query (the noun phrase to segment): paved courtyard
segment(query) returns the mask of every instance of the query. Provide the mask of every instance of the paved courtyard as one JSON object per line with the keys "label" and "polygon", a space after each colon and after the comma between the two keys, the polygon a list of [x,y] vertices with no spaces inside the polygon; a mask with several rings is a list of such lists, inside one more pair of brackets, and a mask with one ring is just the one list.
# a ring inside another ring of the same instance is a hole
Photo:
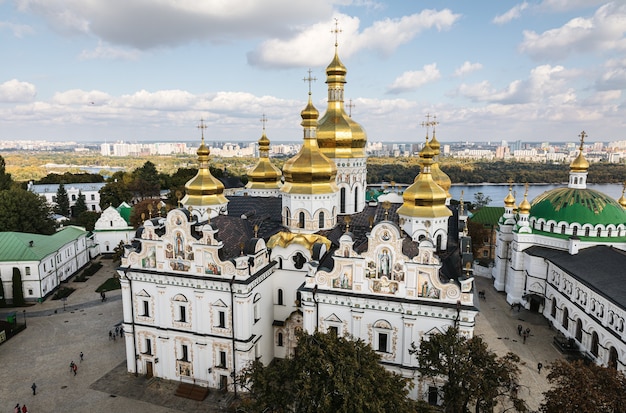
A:
{"label": "paved courtyard", "polygon": [[[109,340],[108,332],[122,321],[121,291],[108,292],[106,302],[102,302],[95,289],[115,272],[111,260],[101,259],[104,266],[99,272],[84,283],[70,281],[69,286],[77,290],[68,297],[64,310],[62,301],[47,300],[26,309],[27,329],[0,347],[0,411],[10,411],[17,403],[26,404],[30,412],[137,412],[161,413],[182,411],[191,413],[224,411],[229,399],[213,389],[205,401],[199,402],[174,396],[177,383],[158,379],[147,380],[126,372],[125,346],[119,338],[115,341]],[[477,277],[476,288],[486,290],[486,299],[478,302],[481,312],[477,319],[476,334],[482,336],[493,350],[500,354],[512,351],[522,358],[521,394],[533,409],[537,409],[547,385],[545,370],[538,374],[537,363],[542,362],[546,366],[561,355],[552,345],[553,332],[542,317],[523,310],[518,312],[507,305],[503,294],[494,291],[488,279]],[[517,333],[518,323],[531,329],[531,335],[525,345]],[[78,364],[77,376],[70,372],[70,361]],[[32,394],[31,386],[34,381],[37,385],[37,395]],[[22,322],[22,309],[18,309],[18,321]],[[80,362],[78,354],[84,352],[84,361]],[[10,310],[0,311],[3,316]]]}

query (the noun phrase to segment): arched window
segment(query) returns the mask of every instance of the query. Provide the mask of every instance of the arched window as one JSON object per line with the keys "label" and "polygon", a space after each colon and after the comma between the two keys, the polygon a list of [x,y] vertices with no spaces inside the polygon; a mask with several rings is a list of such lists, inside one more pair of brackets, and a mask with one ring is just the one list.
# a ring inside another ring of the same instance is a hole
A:
{"label": "arched window", "polygon": [[561,234],[565,234],[566,230],[566,226],[564,223],[561,227]]}
{"label": "arched window", "polygon": [[617,369],[618,355],[617,350],[613,347],[611,347],[609,351],[609,353],[608,368]]}
{"label": "arched window", "polygon": [[540,224],[540,230],[543,231],[544,231],[544,224],[543,220]]}
{"label": "arched window", "polygon": [[277,340],[277,344],[279,347],[283,347],[283,335],[282,333],[278,333]]}
{"label": "arched window", "polygon": [[599,349],[599,341],[598,334],[595,332],[592,333],[591,348],[590,350],[592,354],[593,355],[597,357],[599,353],[598,351]]}
{"label": "arched window", "polygon": [[321,230],[321,228],[325,228],[325,215],[323,211],[319,213],[318,218],[318,226]]}
{"label": "arched window", "polygon": [[304,212],[300,212],[299,215],[299,220],[298,227],[301,228],[305,228],[305,214]]}
{"label": "arched window", "polygon": [[597,237],[601,237],[601,228],[598,228],[597,231]]}
{"label": "arched window", "polygon": [[285,225],[288,226],[290,225],[291,218],[290,216],[290,212],[289,208],[285,208]]}
{"label": "arched window", "polygon": [[582,342],[582,322],[579,318],[576,323],[576,328],[575,337],[578,342]]}
{"label": "arched window", "polygon": [[278,289],[277,294],[277,304],[280,305],[284,305],[283,289]]}
{"label": "arched window", "polygon": [[586,227],[585,230],[585,236],[588,237],[590,236],[590,227]]}
{"label": "arched window", "polygon": [[569,325],[569,312],[567,307],[564,307],[563,312],[563,314],[562,325],[565,330],[567,330]]}
{"label": "arched window", "polygon": [[612,235],[612,228],[608,228],[607,237],[611,237]]}
{"label": "arched window", "polygon": [[551,311],[551,317],[554,318],[556,317],[556,312],[557,308],[556,303],[556,298],[554,297],[552,298]]}
{"label": "arched window", "polygon": [[354,192],[355,190],[354,197],[354,210],[355,214],[358,210],[359,200],[359,188],[357,187],[355,187]]}
{"label": "arched window", "polygon": [[555,225],[554,223],[551,223],[550,226],[550,232],[552,232],[553,234]]}
{"label": "arched window", "polygon": [[341,188],[340,193],[340,213],[346,213],[346,190],[345,188]]}
{"label": "arched window", "polygon": [[573,235],[576,236],[577,236],[578,231],[578,227],[576,226],[574,226],[573,229]]}

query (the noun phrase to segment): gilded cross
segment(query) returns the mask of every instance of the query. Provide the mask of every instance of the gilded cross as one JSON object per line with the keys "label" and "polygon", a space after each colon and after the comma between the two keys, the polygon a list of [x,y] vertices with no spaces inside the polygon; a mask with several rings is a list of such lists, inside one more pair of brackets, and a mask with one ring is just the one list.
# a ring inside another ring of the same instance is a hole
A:
{"label": "gilded cross", "polygon": [[588,136],[585,131],[583,131],[578,135],[580,138],[580,150],[582,151],[583,149],[584,139]]}
{"label": "gilded cross", "polygon": [[351,118],[351,109],[356,106],[352,103],[352,99],[350,99],[348,104],[346,105],[349,109],[349,115]]}
{"label": "gilded cross", "polygon": [[261,119],[260,120],[262,123],[263,127],[263,131],[265,131],[265,127],[267,122],[267,118],[265,114],[263,114]]}
{"label": "gilded cross", "polygon": [[202,141],[203,140],[204,142],[204,129],[208,128],[207,127],[205,123],[203,118],[200,119],[200,124],[196,127],[201,130]]}
{"label": "gilded cross", "polygon": [[331,30],[332,31],[330,32],[335,34],[335,47],[339,46],[338,45],[338,34],[342,32],[342,31],[338,26],[338,20],[339,19],[335,18],[335,28]]}
{"label": "gilded cross", "polygon": [[309,83],[309,95],[311,95],[311,86],[312,82],[317,80],[316,78],[311,76],[312,72],[312,71],[310,68],[308,71],[308,77],[303,78],[303,82],[304,81]]}

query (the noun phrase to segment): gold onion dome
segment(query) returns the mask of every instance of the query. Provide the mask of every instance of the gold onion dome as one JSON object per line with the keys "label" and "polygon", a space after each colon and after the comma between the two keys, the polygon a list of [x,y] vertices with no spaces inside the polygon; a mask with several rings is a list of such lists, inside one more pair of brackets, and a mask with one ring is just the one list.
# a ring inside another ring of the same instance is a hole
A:
{"label": "gold onion dome", "polygon": [[523,201],[520,203],[519,208],[519,214],[529,214],[531,209],[531,205],[527,198],[528,191],[528,187],[527,187],[525,192]]}
{"label": "gold onion dome", "polygon": [[583,154],[583,142],[581,138],[581,143],[579,149],[579,153],[578,155],[570,165],[570,168],[571,172],[587,172],[589,168],[589,163],[585,158]]}
{"label": "gold onion dome", "polygon": [[367,142],[367,136],[361,125],[356,122],[345,112],[344,103],[344,85],[346,81],[347,70],[339,58],[337,51],[337,44],[335,44],[335,54],[333,59],[326,69],[328,89],[328,107],[326,112],[319,121],[317,135],[318,144],[321,151],[330,158],[362,158],[366,156],[365,149]]}
{"label": "gold onion dome", "polygon": [[[452,183],[450,177],[444,172],[440,168],[438,162],[434,162],[431,168],[431,174],[433,179],[440,187],[446,191],[447,198],[451,198],[450,190]],[[429,144],[431,148],[435,153],[436,158],[440,153],[440,143],[437,141],[435,132],[433,129],[433,135],[432,139]]]}
{"label": "gold onion dome", "polygon": [[403,204],[397,211],[398,214],[412,217],[421,217],[430,218],[451,216],[452,214],[445,204],[446,200],[446,191],[433,181],[430,169],[436,152],[429,146],[428,140],[420,153],[422,169],[414,181],[403,194]]}
{"label": "gold onion dome", "polygon": [[262,135],[258,142],[259,144],[259,159],[257,163],[248,173],[249,181],[245,188],[254,189],[275,189],[280,187],[281,173],[280,169],[273,165],[269,158],[270,141],[267,137],[264,129]]}
{"label": "gold onion dome", "polygon": [[315,134],[319,113],[311,101],[311,95],[309,92],[309,98],[307,106],[301,113],[302,120],[301,124],[304,128],[304,139],[302,147],[298,153],[284,164],[283,171],[285,182],[282,188],[283,192],[295,194],[312,194],[333,193],[337,191],[336,180],[337,169],[335,163],[322,153],[315,138]]}
{"label": "gold onion dome", "polygon": [[626,199],[625,195],[626,189],[626,183],[625,183],[623,188],[621,197],[618,199],[618,203],[624,208],[626,209]]}
{"label": "gold onion dome", "polygon": [[183,205],[199,206],[220,205],[229,202],[223,194],[224,190],[224,185],[216,178],[211,173],[209,167],[209,160],[210,150],[205,144],[203,136],[201,144],[197,151],[199,167],[198,172],[195,177],[190,180],[185,184],[186,194],[181,201]]}
{"label": "gold onion dome", "polygon": [[510,184],[509,189],[509,191],[507,195],[504,200],[505,207],[515,209],[515,199],[513,195],[512,194],[512,187]]}

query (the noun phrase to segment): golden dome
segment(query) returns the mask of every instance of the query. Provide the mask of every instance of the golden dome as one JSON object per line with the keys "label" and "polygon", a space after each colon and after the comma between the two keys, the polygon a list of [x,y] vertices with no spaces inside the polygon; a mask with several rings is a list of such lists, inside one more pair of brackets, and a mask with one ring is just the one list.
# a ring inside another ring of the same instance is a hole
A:
{"label": "golden dome", "polygon": [[317,143],[316,136],[317,120],[319,113],[312,103],[310,92],[307,106],[301,113],[302,120],[301,124],[304,129],[304,141],[299,153],[286,162],[283,168],[283,174],[285,182],[281,190],[282,192],[294,194],[316,194],[333,193],[337,191],[336,179],[337,169],[335,163],[322,153]]}
{"label": "golden dome", "polygon": [[520,203],[518,212],[520,213],[518,214],[529,214],[531,209],[531,205],[529,201],[527,200],[528,190],[528,184],[526,184],[526,188],[523,201]]}
{"label": "golden dome", "polygon": [[344,103],[344,87],[347,70],[338,57],[337,46],[335,44],[335,54],[333,59],[326,69],[328,89],[328,107],[326,112],[319,121],[317,135],[318,144],[321,151],[330,158],[362,158],[366,156],[365,149],[367,138],[364,129],[345,112]]}
{"label": "golden dome", "polygon": [[625,183],[623,188],[621,197],[618,199],[618,203],[624,208],[626,209],[626,199],[625,195],[626,189],[626,183]]}
{"label": "golden dome", "polygon": [[434,163],[431,168],[431,174],[433,179],[440,187],[446,191],[447,199],[452,197],[449,191],[451,187],[452,183],[450,177],[446,173],[441,170],[439,166],[438,157],[440,154],[440,143],[437,141],[435,132],[433,129],[433,135],[432,139],[429,144],[431,148],[435,153]]}
{"label": "golden dome", "polygon": [[513,195],[512,194],[512,185],[509,185],[509,191],[507,195],[504,200],[505,207],[510,208],[515,208],[515,199]]}
{"label": "golden dome", "polygon": [[262,135],[258,142],[259,144],[259,160],[257,163],[248,173],[249,182],[247,183],[246,188],[253,189],[276,189],[280,187],[282,174],[280,170],[270,161],[269,156],[270,140],[267,138],[264,127]]}
{"label": "golden dome", "polygon": [[197,151],[199,167],[198,172],[195,177],[190,180],[185,184],[186,194],[181,203],[186,206],[199,206],[222,205],[229,202],[223,194],[224,190],[224,185],[211,174],[208,163],[209,159],[210,151],[204,142],[204,137],[202,137],[201,144]]}
{"label": "golden dome", "polygon": [[431,167],[435,153],[427,141],[420,154],[422,169],[420,173],[415,179],[414,183],[409,186],[403,195],[403,205],[396,211],[399,215],[430,218],[451,216],[452,213],[445,204],[447,195],[445,190],[435,183],[430,172]]}
{"label": "golden dome", "polygon": [[583,154],[583,150],[584,138],[588,135],[583,131],[580,136],[581,140],[579,148],[579,154],[570,165],[571,172],[587,172],[589,168],[589,162],[585,158]]}

